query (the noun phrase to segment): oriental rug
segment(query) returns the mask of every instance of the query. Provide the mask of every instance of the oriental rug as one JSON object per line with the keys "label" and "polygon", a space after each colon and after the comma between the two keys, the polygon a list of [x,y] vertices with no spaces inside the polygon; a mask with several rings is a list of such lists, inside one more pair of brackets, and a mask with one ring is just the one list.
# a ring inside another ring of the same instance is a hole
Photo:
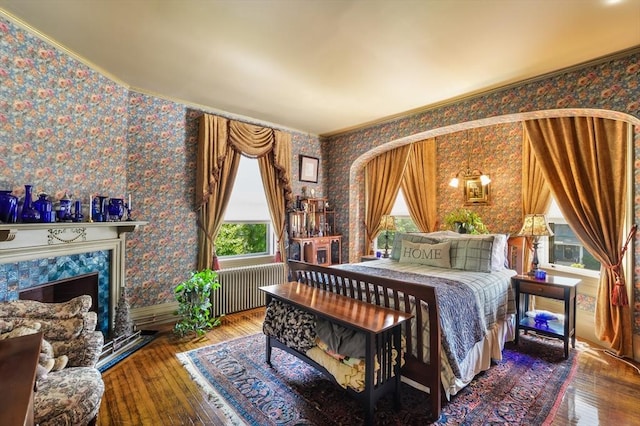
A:
{"label": "oriental rug", "polygon": [[[297,358],[278,349],[272,351],[272,368],[265,363],[265,339],[263,334],[256,334],[178,354],[177,356],[194,379],[208,395],[210,401],[224,413],[230,425],[363,425],[364,412],[358,402],[316,370]],[[559,406],[566,389],[577,367],[577,351],[571,349],[569,359],[564,360],[562,342],[529,336],[522,336],[517,347],[510,343],[505,347],[503,360],[477,376],[474,381],[443,405],[442,414],[436,425],[549,425]],[[384,396],[376,405],[375,425],[429,425],[426,398],[430,396],[403,383],[401,410],[394,410],[392,395]]]}

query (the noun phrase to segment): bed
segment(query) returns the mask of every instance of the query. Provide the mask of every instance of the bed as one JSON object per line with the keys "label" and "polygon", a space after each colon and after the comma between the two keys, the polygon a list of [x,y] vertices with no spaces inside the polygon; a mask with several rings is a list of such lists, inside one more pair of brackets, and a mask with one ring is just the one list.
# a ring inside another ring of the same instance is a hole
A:
{"label": "bed", "polygon": [[515,302],[510,279],[516,272],[506,267],[508,247],[507,236],[502,234],[472,236],[447,232],[425,234],[397,234],[390,258],[366,262],[325,267],[293,261],[289,263],[294,280],[380,305],[411,313],[416,317],[402,327],[406,349],[401,380],[430,394],[429,404],[434,420],[439,417],[443,394],[447,399],[461,391],[479,372],[489,369],[492,360],[501,360],[504,343],[514,338]]}

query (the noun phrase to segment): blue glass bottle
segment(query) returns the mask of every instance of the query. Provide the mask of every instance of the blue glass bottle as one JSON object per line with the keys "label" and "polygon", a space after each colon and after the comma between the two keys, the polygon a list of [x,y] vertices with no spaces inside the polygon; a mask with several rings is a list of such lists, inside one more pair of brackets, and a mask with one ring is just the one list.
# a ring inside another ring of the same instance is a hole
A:
{"label": "blue glass bottle", "polygon": [[22,209],[21,218],[22,222],[27,223],[36,223],[40,222],[41,216],[38,210],[34,208],[32,198],[32,185],[25,185],[25,196],[23,205]]}

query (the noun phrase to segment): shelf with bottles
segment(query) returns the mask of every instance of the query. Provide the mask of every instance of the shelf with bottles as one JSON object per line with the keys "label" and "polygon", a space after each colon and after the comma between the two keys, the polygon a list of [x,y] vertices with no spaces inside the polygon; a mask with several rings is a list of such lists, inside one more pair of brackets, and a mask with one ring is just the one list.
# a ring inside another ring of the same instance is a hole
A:
{"label": "shelf with bottles", "polygon": [[335,227],[335,213],[330,207],[326,197],[316,198],[303,198],[297,197],[294,209],[289,212],[289,238],[300,238],[317,237],[337,235]]}

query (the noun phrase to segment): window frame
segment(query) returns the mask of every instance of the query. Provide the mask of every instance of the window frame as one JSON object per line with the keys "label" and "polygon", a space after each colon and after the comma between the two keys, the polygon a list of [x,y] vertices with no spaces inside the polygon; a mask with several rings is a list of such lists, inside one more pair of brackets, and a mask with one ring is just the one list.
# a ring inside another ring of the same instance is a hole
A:
{"label": "window frame", "polygon": [[231,220],[227,221],[224,221],[222,225],[229,224],[238,224],[242,225],[247,224],[265,224],[267,228],[266,233],[266,240],[267,251],[258,253],[246,253],[238,255],[218,255],[219,261],[231,261],[239,259],[256,259],[267,256],[271,258],[274,256],[276,251],[275,236],[274,230],[271,221],[266,221]]}
{"label": "window frame", "polygon": [[[538,249],[539,268],[544,269],[548,269],[568,274],[593,278],[599,278],[601,274],[599,270],[598,271],[584,268],[580,268],[549,262],[550,238],[548,237],[540,237]],[[559,208],[554,209],[557,213],[553,215],[549,215],[549,210],[553,209],[553,208],[554,204],[557,208],[557,204],[553,195],[550,206],[546,214],[548,223],[560,224],[567,225],[573,231],[559,209]],[[586,247],[583,246],[583,249],[588,251]]]}

